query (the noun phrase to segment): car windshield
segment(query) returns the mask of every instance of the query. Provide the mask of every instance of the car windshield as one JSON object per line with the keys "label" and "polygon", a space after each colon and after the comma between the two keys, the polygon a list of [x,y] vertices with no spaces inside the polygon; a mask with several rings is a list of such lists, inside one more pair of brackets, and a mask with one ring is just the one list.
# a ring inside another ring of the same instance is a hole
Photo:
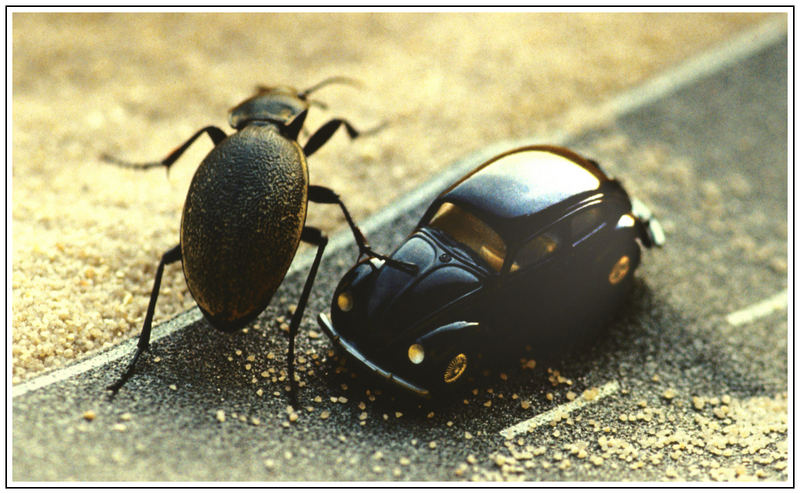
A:
{"label": "car windshield", "polygon": [[449,202],[444,202],[428,223],[429,226],[445,233],[454,240],[466,247],[484,261],[493,270],[497,272],[501,271],[506,254],[506,246],[498,234],[484,222],[465,210]]}

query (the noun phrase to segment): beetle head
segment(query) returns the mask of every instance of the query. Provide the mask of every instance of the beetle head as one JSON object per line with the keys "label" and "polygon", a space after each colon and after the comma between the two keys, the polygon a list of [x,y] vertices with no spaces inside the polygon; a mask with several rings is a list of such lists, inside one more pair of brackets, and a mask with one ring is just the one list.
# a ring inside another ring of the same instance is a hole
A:
{"label": "beetle head", "polygon": [[229,124],[236,129],[240,129],[251,123],[271,123],[285,129],[297,129],[287,137],[295,138],[303,124],[309,104],[304,95],[297,90],[287,86],[281,86],[271,87],[259,86],[255,95],[230,110],[229,115]]}
{"label": "beetle head", "polygon": [[272,124],[279,126],[283,134],[292,139],[297,139],[306,117],[309,106],[313,104],[324,107],[322,103],[307,99],[311,93],[329,84],[338,83],[357,85],[357,81],[343,77],[333,77],[324,80],[306,89],[301,91],[289,86],[257,86],[255,95],[231,109],[229,113],[229,123],[231,127],[238,130],[251,123]]}

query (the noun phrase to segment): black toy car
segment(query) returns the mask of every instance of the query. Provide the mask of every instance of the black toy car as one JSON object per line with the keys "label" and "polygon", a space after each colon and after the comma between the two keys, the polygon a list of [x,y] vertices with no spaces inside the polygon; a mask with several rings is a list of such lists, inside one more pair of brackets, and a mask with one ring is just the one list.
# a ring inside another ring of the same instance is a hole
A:
{"label": "black toy car", "polygon": [[337,345],[376,374],[424,397],[462,381],[478,355],[510,356],[510,351],[529,345],[542,352],[563,349],[605,325],[622,304],[640,260],[640,248],[663,244],[663,231],[643,205],[631,200],[619,182],[608,177],[597,164],[563,148],[551,146],[531,146],[510,150],[482,164],[437,196],[414,230],[391,257],[417,266],[416,275],[373,258],[363,258],[345,274],[334,293],[330,317],[320,313],[319,325]]}

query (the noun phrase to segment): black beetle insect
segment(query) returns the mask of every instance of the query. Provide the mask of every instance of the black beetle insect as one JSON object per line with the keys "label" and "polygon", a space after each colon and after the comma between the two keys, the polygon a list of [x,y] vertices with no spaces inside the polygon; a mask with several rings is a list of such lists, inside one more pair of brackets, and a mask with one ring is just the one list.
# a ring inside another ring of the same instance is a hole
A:
{"label": "black beetle insect", "polygon": [[[138,358],[149,346],[152,321],[164,266],[180,260],[189,290],[206,319],[219,330],[230,332],[243,328],[265,309],[287,273],[301,240],[317,246],[317,252],[290,323],[288,358],[288,374],[294,400],[294,341],[327,240],[319,229],[305,225],[307,202],[338,204],[355,238],[360,254],[385,259],[371,250],[366,240],[337,194],[328,188],[309,184],[306,159],[328,141],[337,129],[344,125],[351,139],[363,135],[346,120],[332,119],[317,130],[301,149],[297,141],[311,104],[322,104],[308,99],[310,93],[330,83],[350,83],[349,78],[329,78],[303,91],[284,86],[270,87],[259,86],[256,94],[229,111],[229,123],[236,132],[229,136],[215,126],[202,128],[160,162],[132,163],[104,155],[102,159],[118,165],[142,169],[171,166],[198,137],[207,133],[215,146],[198,167],[191,182],[183,210],[180,231],[180,243],[166,252],[159,262],[149,304],[135,354],[121,378],[108,388],[117,392],[131,376]],[[388,260],[402,270],[403,264]]]}
{"label": "black beetle insect", "polygon": [[375,374],[423,397],[456,387],[480,354],[508,358],[511,349],[532,345],[541,351],[562,350],[603,326],[620,306],[632,283],[633,273],[640,261],[641,247],[662,246],[664,238],[660,225],[640,202],[631,200],[621,184],[604,173],[598,164],[566,149],[552,146],[531,146],[514,149],[493,157],[438,195],[413,231],[390,258],[417,266],[416,274],[399,270],[377,258],[363,258],[344,275],[334,292],[330,317],[324,312],[317,317],[321,327],[336,345]]}

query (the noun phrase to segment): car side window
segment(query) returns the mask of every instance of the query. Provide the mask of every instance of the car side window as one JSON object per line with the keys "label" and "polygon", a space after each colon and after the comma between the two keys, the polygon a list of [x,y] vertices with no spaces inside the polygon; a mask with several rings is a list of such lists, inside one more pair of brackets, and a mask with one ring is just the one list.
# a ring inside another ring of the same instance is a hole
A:
{"label": "car side window", "polygon": [[596,229],[602,224],[602,215],[599,207],[591,207],[575,213],[570,220],[570,224],[572,237],[572,241],[576,243],[581,240]]}
{"label": "car side window", "polygon": [[520,269],[535,264],[551,255],[558,249],[559,243],[558,236],[553,231],[543,233],[532,238],[525,243],[519,250],[510,268],[511,273]]}
{"label": "car side window", "polygon": [[505,243],[495,231],[485,223],[467,211],[449,202],[444,202],[428,223],[429,226],[444,232],[453,239],[468,248],[484,260],[491,269],[497,272],[502,268],[506,253]]}

